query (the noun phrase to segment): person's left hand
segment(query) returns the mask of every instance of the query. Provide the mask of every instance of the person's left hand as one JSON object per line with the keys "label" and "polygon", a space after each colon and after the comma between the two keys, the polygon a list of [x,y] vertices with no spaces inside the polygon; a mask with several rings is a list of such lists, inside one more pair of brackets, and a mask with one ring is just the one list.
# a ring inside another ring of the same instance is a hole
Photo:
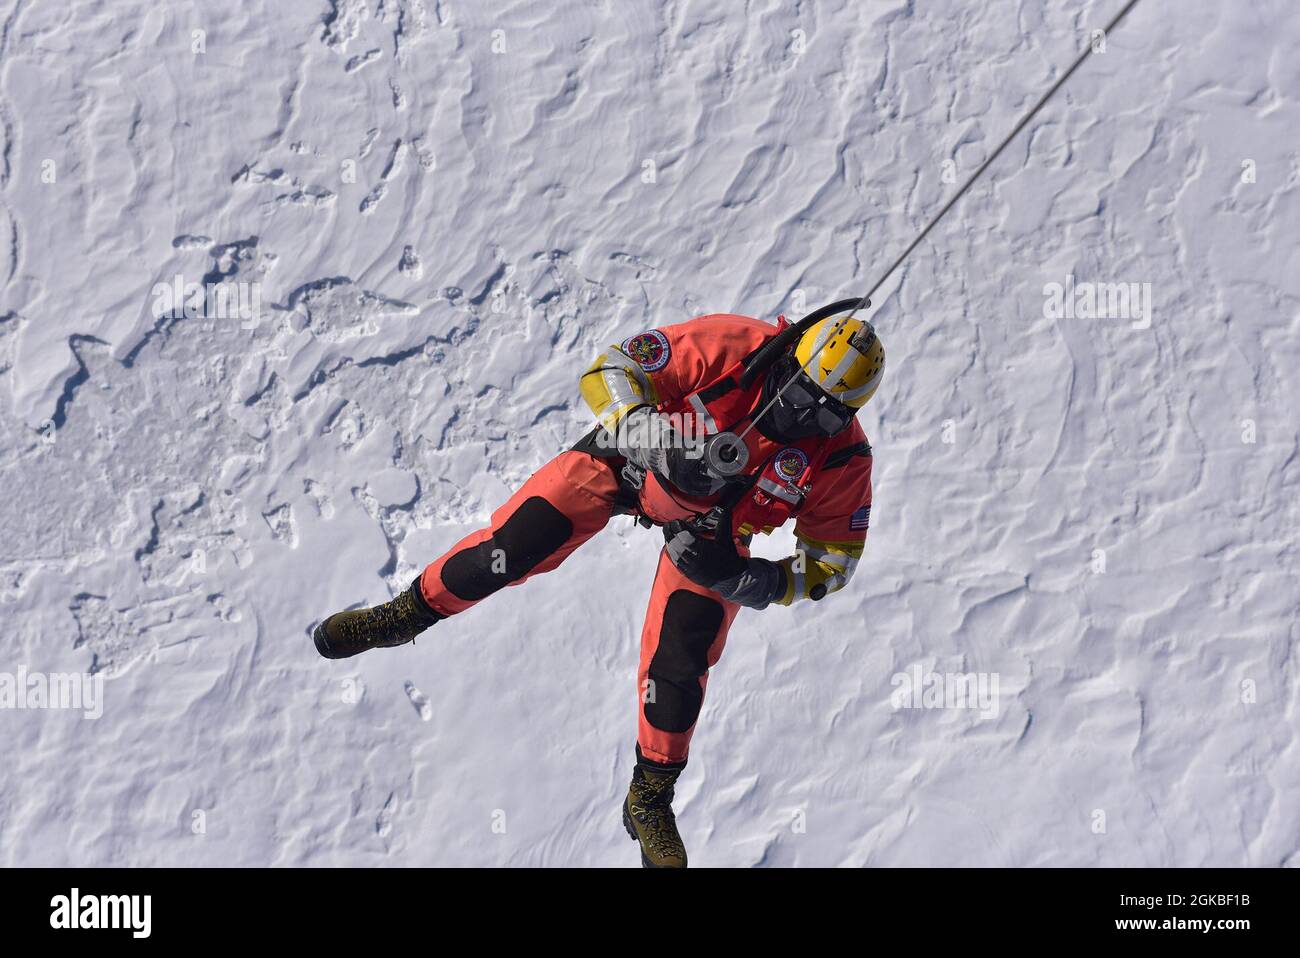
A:
{"label": "person's left hand", "polygon": [[675,567],[693,582],[706,588],[713,588],[717,583],[740,575],[747,567],[747,561],[739,555],[734,538],[729,533],[729,522],[722,523],[721,532],[710,539],[692,532],[683,520],[674,520],[664,526],[666,550]]}

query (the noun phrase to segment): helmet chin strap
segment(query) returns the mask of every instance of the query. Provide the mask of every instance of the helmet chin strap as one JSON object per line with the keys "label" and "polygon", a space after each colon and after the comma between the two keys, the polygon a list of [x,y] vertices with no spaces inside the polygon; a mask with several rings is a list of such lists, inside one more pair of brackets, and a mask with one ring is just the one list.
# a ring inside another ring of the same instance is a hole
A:
{"label": "helmet chin strap", "polygon": [[[827,340],[834,337],[863,306],[870,306],[870,298],[919,245],[938,223],[989,167],[1012,141],[1097,48],[1090,43],[1084,51],[1020,120],[993,151],[871,287],[846,316],[837,322]],[[716,479],[731,480],[741,474],[749,457],[744,439],[763,415],[767,413],[796,378],[797,374],[785,383],[739,435],[728,432],[715,434],[705,443],[704,460],[707,468],[715,470]],[[1103,29],[1102,34],[1109,34],[1140,0],[1129,0]],[[816,357],[815,351],[807,363],[799,368],[804,373]]]}

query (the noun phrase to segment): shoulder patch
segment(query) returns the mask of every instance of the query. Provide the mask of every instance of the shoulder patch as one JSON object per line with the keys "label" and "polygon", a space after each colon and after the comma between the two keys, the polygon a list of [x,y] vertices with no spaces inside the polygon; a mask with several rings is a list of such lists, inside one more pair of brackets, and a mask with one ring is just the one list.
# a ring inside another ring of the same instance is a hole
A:
{"label": "shoulder patch", "polygon": [[851,514],[849,521],[849,527],[850,531],[864,531],[868,529],[871,506],[867,504],[861,507]]}
{"label": "shoulder patch", "polygon": [[670,343],[664,333],[656,329],[652,329],[633,336],[622,343],[621,350],[648,372],[654,372],[663,368],[669,360],[671,353]]}

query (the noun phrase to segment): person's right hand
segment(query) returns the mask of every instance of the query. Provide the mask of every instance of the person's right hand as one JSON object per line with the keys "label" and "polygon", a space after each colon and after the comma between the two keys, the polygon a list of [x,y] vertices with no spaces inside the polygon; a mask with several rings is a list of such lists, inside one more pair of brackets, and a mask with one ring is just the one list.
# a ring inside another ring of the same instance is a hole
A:
{"label": "person's right hand", "polygon": [[619,452],[638,466],[653,472],[670,485],[689,496],[700,497],[711,495],[722,488],[723,481],[710,475],[705,468],[701,443],[691,444],[671,423],[650,406],[642,406],[628,413],[619,431]]}

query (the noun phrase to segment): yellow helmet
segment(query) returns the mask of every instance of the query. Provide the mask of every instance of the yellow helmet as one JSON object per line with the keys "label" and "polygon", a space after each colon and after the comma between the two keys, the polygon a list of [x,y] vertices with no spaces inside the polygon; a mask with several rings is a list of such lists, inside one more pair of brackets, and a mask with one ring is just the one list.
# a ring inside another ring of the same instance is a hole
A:
{"label": "yellow helmet", "polygon": [[883,346],[869,322],[855,318],[844,321],[843,317],[828,317],[815,324],[803,334],[795,350],[795,357],[807,375],[830,396],[847,407],[862,408],[875,392],[883,375],[885,359]]}

